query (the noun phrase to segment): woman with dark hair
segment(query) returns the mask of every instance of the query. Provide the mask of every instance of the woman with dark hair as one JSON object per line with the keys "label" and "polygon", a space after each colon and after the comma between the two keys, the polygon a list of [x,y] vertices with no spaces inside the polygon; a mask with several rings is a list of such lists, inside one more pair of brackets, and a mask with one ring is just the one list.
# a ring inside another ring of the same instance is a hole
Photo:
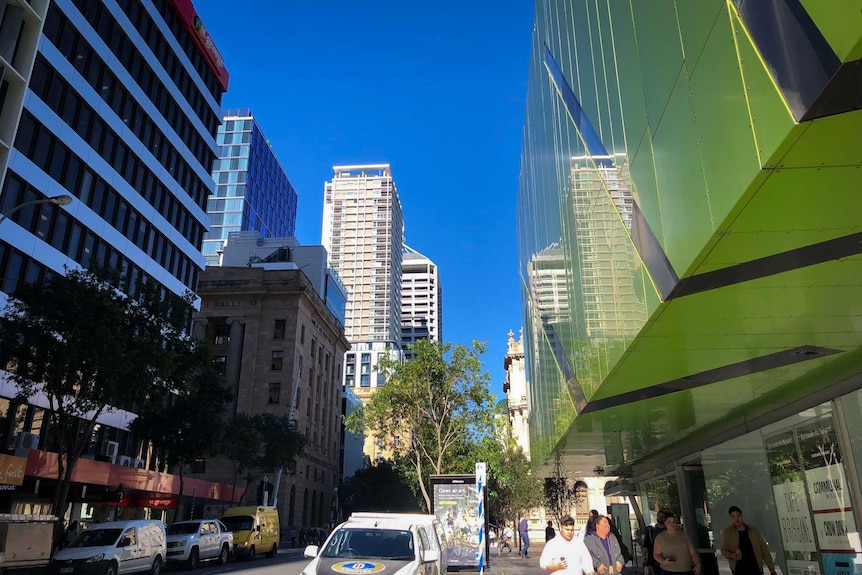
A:
{"label": "woman with dark hair", "polygon": [[671,512],[666,512],[665,523],[666,530],[655,537],[654,546],[654,558],[661,568],[662,574],[669,575],[700,575],[701,566],[700,558],[689,537],[682,531],[678,527],[676,516]]}
{"label": "woman with dark hair", "polygon": [[598,575],[619,575],[622,571],[624,565],[622,551],[618,540],[611,532],[611,520],[606,516],[598,516],[594,518],[591,517],[590,521],[593,525],[594,531],[588,534],[584,541],[589,551],[593,561],[594,572]]}

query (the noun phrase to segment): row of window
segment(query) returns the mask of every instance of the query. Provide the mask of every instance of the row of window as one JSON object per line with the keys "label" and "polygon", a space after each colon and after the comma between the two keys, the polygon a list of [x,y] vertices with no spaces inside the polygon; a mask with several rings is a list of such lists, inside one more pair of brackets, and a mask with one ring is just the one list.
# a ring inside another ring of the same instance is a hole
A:
{"label": "row of window", "polygon": [[[198,204],[202,206],[208,191],[206,186],[170,143],[171,139],[162,134],[110,68],[62,12],[53,3],[47,16],[43,33],[94,89],[153,153]],[[146,62],[128,41],[126,36],[122,35],[130,49],[118,56],[133,78],[203,167],[207,168],[211,165],[214,155],[208,140],[201,136]],[[144,138],[144,130],[151,134]],[[99,1],[91,5],[101,6]],[[34,72],[32,79],[38,79]],[[154,144],[161,144],[158,150]]]}
{"label": "row of window", "polygon": [[[10,218],[23,228],[86,268],[95,264],[100,267],[108,266],[121,270],[120,287],[127,293],[136,293],[138,281],[145,282],[156,281],[140,267],[133,263],[121,252],[70,216],[66,211],[50,203],[19,208]],[[1,244],[0,253],[0,290],[8,294],[13,294],[20,280],[29,283],[43,280],[49,274],[55,273],[36,260],[6,244]],[[0,211],[6,213],[13,207],[35,200],[44,200],[45,196],[22,180],[19,176],[10,170],[7,174],[0,201]],[[187,285],[197,285],[197,269],[192,274]]]}
{"label": "row of window", "polygon": [[[192,32],[179,16],[169,0],[154,0],[154,4],[171,31],[212,95],[220,103],[221,96],[224,91],[216,76],[211,69],[206,56],[202,54],[200,49],[191,36]],[[118,3],[132,22],[136,22],[137,18],[133,17],[133,9],[140,4],[139,0],[118,0]]]}
{"label": "row of window", "polygon": [[[209,133],[214,133],[220,121],[205,98],[198,89],[196,84],[167,41],[140,1],[119,1],[119,3],[124,12],[151,50],[204,125]],[[86,0],[73,0],[83,13],[85,5],[88,11],[93,11],[90,7],[93,2]],[[212,94],[216,102],[220,101],[222,91],[219,86]],[[85,13],[86,18],[91,21],[89,15]],[[103,9],[103,14],[107,14],[107,9]],[[106,39],[106,44],[111,45]]]}
{"label": "row of window", "polygon": [[[162,233],[91,169],[53,134],[38,122],[30,113],[25,111],[19,126],[15,147],[46,173],[68,190],[73,191],[77,197],[97,214],[190,289],[195,285],[198,270],[194,262]],[[5,187],[10,189],[14,187],[23,188],[23,179],[9,171]],[[69,253],[70,257],[79,261],[73,254]]]}
{"label": "row of window", "polygon": [[[31,84],[31,89],[110,165],[149,203],[161,214],[186,238],[194,245],[198,245],[203,235],[204,228],[152,171],[147,166],[71,86],[40,55],[33,70],[42,76],[42,80]],[[32,116],[28,116],[31,125],[18,129],[33,129],[32,122],[37,122]],[[71,192],[77,188],[67,187]],[[58,181],[64,180],[54,177]]]}

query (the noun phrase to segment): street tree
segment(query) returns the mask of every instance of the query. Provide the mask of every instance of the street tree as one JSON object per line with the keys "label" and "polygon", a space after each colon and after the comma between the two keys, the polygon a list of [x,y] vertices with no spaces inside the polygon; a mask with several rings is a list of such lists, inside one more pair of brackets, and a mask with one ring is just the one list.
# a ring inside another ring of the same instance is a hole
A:
{"label": "street tree", "polygon": [[251,415],[239,413],[229,422],[221,441],[220,453],[233,463],[234,471],[234,490],[241,470],[245,483],[245,489],[240,504],[253,504],[255,493],[250,487],[259,484],[266,473],[279,472],[294,473],[297,459],[302,453],[306,443],[306,437],[297,430],[295,424],[288,415],[279,416],[267,413]]}
{"label": "street tree", "polygon": [[493,397],[488,390],[489,375],[484,371],[480,357],[487,345],[475,341],[469,346],[421,340],[410,346],[414,358],[404,362],[388,357],[383,357],[376,368],[385,377],[385,384],[376,391],[367,405],[349,416],[346,423],[349,430],[356,432],[364,428],[389,450],[402,456],[413,468],[426,509],[431,509],[428,481],[428,473],[441,474],[451,472],[446,459],[453,449],[471,438],[493,430],[491,404]]}
{"label": "street tree", "polygon": [[170,392],[184,393],[199,370],[198,342],[187,337],[185,331],[192,309],[190,295],[180,297],[160,291],[154,282],[126,285],[118,270],[68,270],[65,275],[51,275],[43,283],[21,284],[7,302],[0,320],[0,361],[17,387],[20,399],[25,400],[41,393],[49,403],[49,428],[58,451],[57,482],[53,504],[60,532],[74,469],[83,451],[89,444],[98,418],[120,407],[128,409],[154,402],[162,403]]}
{"label": "street tree", "polygon": [[[217,454],[221,439],[221,431],[224,427],[226,406],[230,400],[230,393],[222,384],[214,368],[208,349],[201,345],[198,352],[202,354],[198,363],[200,370],[192,377],[190,389],[183,393],[171,394],[164,403],[151,402],[144,405],[129,428],[139,438],[151,441],[155,451],[168,469],[177,471],[179,478],[179,494],[183,493],[185,467],[199,458]],[[174,520],[179,520],[180,505],[174,510]]]}
{"label": "street tree", "polygon": [[400,473],[400,469],[390,461],[380,461],[376,465],[360,469],[340,485],[338,492],[340,510],[345,517],[354,511],[387,512],[414,512],[419,509],[419,503],[405,477]]}
{"label": "street tree", "polygon": [[569,478],[565,469],[560,452],[557,449],[554,453],[554,468],[550,477],[545,478],[544,485],[544,495],[547,509],[555,519],[555,523],[559,525],[561,518],[567,514],[571,514],[578,501],[578,490],[575,481]]}

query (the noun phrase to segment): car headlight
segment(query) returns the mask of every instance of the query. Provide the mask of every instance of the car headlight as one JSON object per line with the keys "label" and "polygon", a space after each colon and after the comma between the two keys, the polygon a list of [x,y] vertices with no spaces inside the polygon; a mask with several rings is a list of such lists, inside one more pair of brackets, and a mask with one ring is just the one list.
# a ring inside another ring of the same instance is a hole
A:
{"label": "car headlight", "polygon": [[243,548],[244,547],[248,547],[249,543],[249,541],[247,540],[242,543]]}
{"label": "car headlight", "polygon": [[182,547],[186,545],[186,541],[185,540],[181,540],[176,542],[177,544],[177,546]]}
{"label": "car headlight", "polygon": [[99,553],[101,554],[94,555],[90,557],[85,560],[85,563],[93,563],[101,561],[104,559],[105,555],[104,553]]}

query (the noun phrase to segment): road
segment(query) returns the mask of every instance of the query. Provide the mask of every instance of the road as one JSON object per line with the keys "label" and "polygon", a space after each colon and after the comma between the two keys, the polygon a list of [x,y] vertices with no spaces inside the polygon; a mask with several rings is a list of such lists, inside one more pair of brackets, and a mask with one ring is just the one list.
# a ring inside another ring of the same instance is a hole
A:
{"label": "road", "polygon": [[225,565],[219,565],[215,562],[202,562],[198,568],[192,571],[180,566],[170,565],[163,575],[219,575],[227,573],[242,573],[246,575],[299,575],[304,567],[308,564],[310,560],[302,556],[302,549],[280,549],[276,558],[271,559],[260,556],[252,562],[231,560]]}

